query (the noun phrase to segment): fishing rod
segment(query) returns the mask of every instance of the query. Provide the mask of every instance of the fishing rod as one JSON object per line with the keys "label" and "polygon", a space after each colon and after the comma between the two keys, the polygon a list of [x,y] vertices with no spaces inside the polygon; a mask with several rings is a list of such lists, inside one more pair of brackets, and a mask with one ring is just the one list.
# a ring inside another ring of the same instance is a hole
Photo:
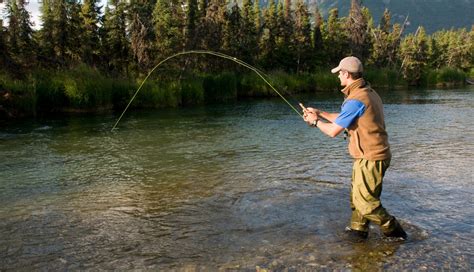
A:
{"label": "fishing rod", "polygon": [[121,114],[112,128],[111,131],[113,131],[116,127],[128,109],[139,92],[142,88],[144,84],[153,72],[161,65],[169,60],[179,56],[193,54],[204,54],[211,55],[230,60],[236,63],[249,69],[257,74],[270,88],[282,98],[284,102],[288,104],[301,118],[304,118],[302,114],[290,103],[288,101],[278,90],[271,85],[265,77],[267,77],[266,75],[255,67],[241,60],[231,56],[221,53],[212,51],[200,50],[192,50],[190,51],[186,51],[174,54],[168,57],[161,61],[154,67],[152,69],[145,78],[140,85]]}

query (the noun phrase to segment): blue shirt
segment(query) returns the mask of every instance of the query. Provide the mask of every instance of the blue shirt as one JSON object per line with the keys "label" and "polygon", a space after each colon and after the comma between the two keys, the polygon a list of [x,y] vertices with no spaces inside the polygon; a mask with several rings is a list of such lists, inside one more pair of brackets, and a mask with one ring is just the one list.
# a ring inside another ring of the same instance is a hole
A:
{"label": "blue shirt", "polygon": [[354,99],[349,99],[344,102],[341,107],[341,111],[339,115],[335,120],[335,123],[340,126],[344,128],[348,128],[355,120],[361,116],[362,116],[365,111],[366,107],[365,106],[361,101]]}

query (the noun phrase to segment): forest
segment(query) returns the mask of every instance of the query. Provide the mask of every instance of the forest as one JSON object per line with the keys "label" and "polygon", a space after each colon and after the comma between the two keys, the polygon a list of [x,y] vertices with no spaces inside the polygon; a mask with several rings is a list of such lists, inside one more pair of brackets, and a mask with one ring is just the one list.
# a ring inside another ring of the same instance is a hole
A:
{"label": "forest", "polygon": [[[229,1],[223,0],[171,0],[137,1],[109,0],[104,8],[98,0],[43,0],[41,6],[41,20],[39,28],[33,28],[31,17],[26,9],[27,1],[7,1],[5,10],[6,22],[0,22],[0,119],[35,115],[42,112],[94,111],[122,109],[141,82],[158,62],[175,53],[193,50],[206,50],[224,53],[246,62],[265,72],[270,81],[279,89],[287,93],[321,90],[335,90],[339,88],[337,78],[329,72],[344,56],[353,55],[359,57],[365,65],[364,77],[375,87],[390,88],[413,86],[451,86],[465,83],[467,78],[474,78],[474,28],[441,30],[428,35],[422,25],[413,33],[405,33],[405,24],[392,23],[390,11],[386,9],[379,22],[374,22],[371,12],[357,0],[352,0],[349,14],[340,14],[337,8],[330,10],[328,17],[324,19],[317,6],[309,6],[302,0],[271,0],[262,8],[258,0]],[[258,76],[231,62],[208,56],[192,55],[171,61],[156,71],[145,84],[143,91],[133,104],[134,108],[152,108],[184,106],[239,98],[274,95]]]}

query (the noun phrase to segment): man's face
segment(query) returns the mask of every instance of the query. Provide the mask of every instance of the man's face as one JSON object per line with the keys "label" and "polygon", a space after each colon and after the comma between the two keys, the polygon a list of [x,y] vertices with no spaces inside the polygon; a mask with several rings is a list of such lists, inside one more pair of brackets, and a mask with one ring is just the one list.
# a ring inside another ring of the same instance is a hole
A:
{"label": "man's face", "polygon": [[342,70],[340,71],[339,72],[338,78],[340,79],[341,86],[346,86],[347,84],[347,80],[349,75],[347,71]]}

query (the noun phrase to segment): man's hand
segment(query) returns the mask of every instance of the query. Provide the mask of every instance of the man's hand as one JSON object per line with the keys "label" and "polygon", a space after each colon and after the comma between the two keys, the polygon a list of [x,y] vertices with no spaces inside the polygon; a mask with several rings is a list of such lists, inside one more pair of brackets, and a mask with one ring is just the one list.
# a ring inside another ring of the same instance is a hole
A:
{"label": "man's hand", "polygon": [[307,111],[312,113],[318,115],[320,114],[320,110],[315,108],[309,107],[306,108]]}
{"label": "man's hand", "polygon": [[316,120],[318,120],[319,109],[311,108],[312,107],[307,108],[301,103],[299,104],[303,111],[303,115],[304,121],[308,123],[309,126],[313,125]]}

